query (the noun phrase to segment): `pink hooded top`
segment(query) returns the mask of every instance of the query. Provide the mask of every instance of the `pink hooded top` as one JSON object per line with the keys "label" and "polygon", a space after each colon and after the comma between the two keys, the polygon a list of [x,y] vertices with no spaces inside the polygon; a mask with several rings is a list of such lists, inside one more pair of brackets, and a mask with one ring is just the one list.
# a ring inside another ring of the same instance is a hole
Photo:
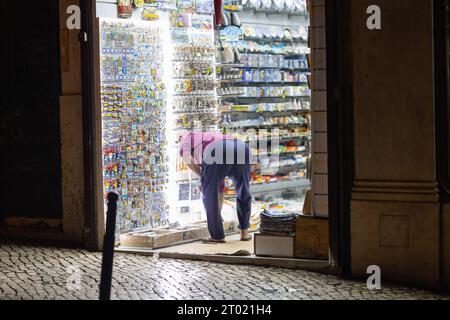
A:
{"label": "pink hooded top", "polygon": [[[180,141],[180,153],[179,153],[182,158],[186,155],[191,155],[194,159],[194,163],[201,165],[203,162],[203,154],[206,148],[211,144],[217,141],[226,140],[231,140],[236,138],[218,133],[198,132],[191,132],[183,135]],[[225,186],[224,182],[221,182],[219,189],[220,192],[223,193]]]}

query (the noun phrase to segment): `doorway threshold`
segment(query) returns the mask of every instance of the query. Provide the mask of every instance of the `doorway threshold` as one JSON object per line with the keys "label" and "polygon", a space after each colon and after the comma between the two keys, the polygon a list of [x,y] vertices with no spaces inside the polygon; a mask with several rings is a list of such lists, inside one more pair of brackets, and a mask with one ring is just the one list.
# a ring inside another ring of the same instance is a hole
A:
{"label": "doorway threshold", "polygon": [[[195,242],[169,247],[156,249],[139,247],[130,247],[120,246],[115,249],[116,252],[154,256],[161,258],[203,261],[230,264],[236,264],[295,269],[330,274],[335,269],[331,268],[328,261],[310,260],[306,260],[290,258],[262,257],[254,255],[254,245],[253,241],[245,242],[241,242],[238,235],[227,237],[227,244],[204,244],[200,242]],[[235,253],[245,251],[249,254],[247,256],[235,255]]]}

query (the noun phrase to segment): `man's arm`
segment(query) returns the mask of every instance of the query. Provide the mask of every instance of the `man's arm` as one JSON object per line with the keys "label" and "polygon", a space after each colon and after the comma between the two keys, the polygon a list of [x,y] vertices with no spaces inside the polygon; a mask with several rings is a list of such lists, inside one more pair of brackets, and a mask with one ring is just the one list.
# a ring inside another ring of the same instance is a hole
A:
{"label": "man's arm", "polygon": [[201,173],[200,166],[196,164],[187,164],[187,165],[193,172],[199,176],[201,175]]}
{"label": "man's arm", "polygon": [[190,157],[189,161],[185,162],[186,166],[196,174],[199,176],[201,175],[200,165],[196,164],[195,165],[194,158],[192,157]]}

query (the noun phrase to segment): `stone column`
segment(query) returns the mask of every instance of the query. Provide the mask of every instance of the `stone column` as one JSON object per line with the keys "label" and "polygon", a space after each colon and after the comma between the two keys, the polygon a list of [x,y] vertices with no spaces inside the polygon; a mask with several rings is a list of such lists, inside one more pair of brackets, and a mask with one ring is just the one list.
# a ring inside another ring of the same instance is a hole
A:
{"label": "stone column", "polygon": [[382,30],[369,30],[366,26],[367,8],[375,3],[368,0],[349,1],[349,23],[351,62],[348,71],[352,79],[352,92],[354,155],[354,176],[351,203],[351,255],[353,276],[367,277],[366,268],[371,265],[380,265],[383,279],[404,281],[436,288],[439,282],[439,222],[440,208],[436,182],[433,92],[433,69],[432,2],[421,0],[377,0],[376,4],[381,8]]}

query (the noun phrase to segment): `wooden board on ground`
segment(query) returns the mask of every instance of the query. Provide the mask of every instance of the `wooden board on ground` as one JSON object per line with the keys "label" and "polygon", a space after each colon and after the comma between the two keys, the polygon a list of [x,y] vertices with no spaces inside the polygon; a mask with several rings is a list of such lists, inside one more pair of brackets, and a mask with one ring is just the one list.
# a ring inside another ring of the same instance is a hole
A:
{"label": "wooden board on ground", "polygon": [[[168,229],[151,229],[128,233],[120,236],[120,246],[127,247],[138,247],[154,249],[177,245],[192,241],[204,239],[209,236],[207,225],[205,222],[200,222],[187,225],[183,227]],[[234,228],[234,222],[226,221],[224,223],[224,228],[227,234],[231,232]]]}
{"label": "wooden board on ground", "polygon": [[162,229],[152,229],[154,230],[125,234],[120,236],[120,242],[122,246],[135,247],[141,247],[154,248],[161,247],[169,245],[183,241],[183,231],[176,230]]}
{"label": "wooden board on ground", "polygon": [[246,250],[253,254],[253,241],[244,242],[240,241],[240,235],[234,234],[236,235],[227,236],[226,239],[227,242],[223,244],[205,244],[201,242],[197,242],[179,245],[161,249],[158,250],[159,252],[170,253],[200,255],[228,255],[233,254],[240,250]]}

